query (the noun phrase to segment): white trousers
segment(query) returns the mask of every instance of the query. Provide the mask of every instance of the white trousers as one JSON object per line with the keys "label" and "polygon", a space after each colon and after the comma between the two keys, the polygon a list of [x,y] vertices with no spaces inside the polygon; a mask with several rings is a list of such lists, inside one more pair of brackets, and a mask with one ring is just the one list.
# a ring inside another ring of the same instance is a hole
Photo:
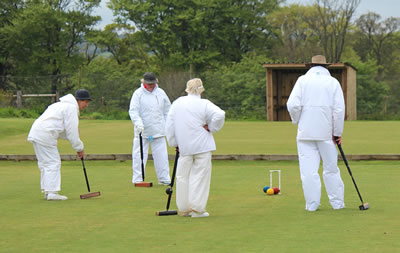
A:
{"label": "white trousers", "polygon": [[61,161],[57,146],[46,146],[33,142],[33,145],[38,163],[38,167],[40,171],[40,185],[42,192],[56,191],[54,192],[60,191],[61,187]]}
{"label": "white trousers", "polygon": [[[149,144],[150,144],[156,173],[159,182],[169,182],[171,181],[169,173],[168,153],[167,148],[166,142],[164,136],[159,138],[154,138],[151,142],[146,138],[142,138],[143,142],[143,162],[145,167],[147,162],[148,156]],[[132,162],[133,172],[132,182],[134,183],[143,181],[142,178],[141,162],[140,149],[140,141],[139,136],[135,136],[133,142]]]}
{"label": "white trousers", "polygon": [[206,152],[198,154],[179,157],[176,175],[176,201],[178,210],[182,213],[196,212],[201,214],[205,212],[209,195],[211,174],[211,164],[212,152]]}
{"label": "white trousers", "polygon": [[344,185],[340,175],[340,171],[337,165],[337,159],[338,155],[335,144],[332,140],[326,141],[307,141],[297,140],[298,154],[299,158],[300,172],[306,205],[306,210],[311,211],[317,210],[320,204],[321,192],[321,184],[320,177],[318,173],[320,162],[320,158],[322,158],[323,164],[323,178],[328,198],[332,208],[337,209],[344,208]]}

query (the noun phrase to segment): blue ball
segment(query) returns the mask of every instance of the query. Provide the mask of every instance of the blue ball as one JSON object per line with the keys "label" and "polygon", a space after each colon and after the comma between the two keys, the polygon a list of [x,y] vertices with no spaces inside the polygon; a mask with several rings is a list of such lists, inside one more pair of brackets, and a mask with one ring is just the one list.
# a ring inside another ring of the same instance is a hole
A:
{"label": "blue ball", "polygon": [[263,190],[265,194],[270,187],[269,186],[265,186],[263,189]]}

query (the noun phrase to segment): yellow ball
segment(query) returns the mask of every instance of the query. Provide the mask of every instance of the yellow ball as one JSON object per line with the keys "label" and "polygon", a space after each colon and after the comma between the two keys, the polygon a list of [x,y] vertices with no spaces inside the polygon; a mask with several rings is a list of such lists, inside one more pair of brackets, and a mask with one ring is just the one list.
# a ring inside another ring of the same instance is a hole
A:
{"label": "yellow ball", "polygon": [[266,195],[274,195],[274,190],[271,188],[269,188],[266,193],[268,194]]}

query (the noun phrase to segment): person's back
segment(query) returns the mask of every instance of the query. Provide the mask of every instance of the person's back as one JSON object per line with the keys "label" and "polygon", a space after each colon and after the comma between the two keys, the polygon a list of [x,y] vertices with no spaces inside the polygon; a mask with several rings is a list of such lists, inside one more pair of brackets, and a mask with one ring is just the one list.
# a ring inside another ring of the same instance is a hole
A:
{"label": "person's back", "polygon": [[[297,139],[306,140],[328,140],[332,138],[333,132],[333,128],[343,124],[337,124],[337,115],[342,114],[344,110],[343,103],[343,96],[340,84],[336,79],[332,77],[327,69],[323,67],[317,66],[312,68],[304,75],[299,78],[292,92],[291,97],[287,103],[288,109],[291,115],[293,123],[298,123],[298,134]],[[297,111],[294,107],[298,107]]]}
{"label": "person's back", "polygon": [[[180,149],[181,155],[201,153],[208,151],[214,151],[216,148],[212,134],[221,128],[215,126],[215,121],[213,118],[218,117],[219,108],[206,99],[202,99],[198,95],[190,95],[178,98],[173,104],[173,108],[174,121],[176,121],[175,127],[176,141]],[[203,125],[208,125],[210,132],[204,129]]]}
{"label": "person's back", "polygon": [[79,120],[78,118],[79,114],[79,109],[78,104],[73,95],[69,94],[60,98],[60,102],[55,103],[49,106],[45,111],[34,123],[28,136],[28,141],[34,141],[43,145],[48,145],[57,146],[57,138],[68,139],[71,143],[74,149],[79,150],[83,149],[83,145],[79,138],[78,128]]}

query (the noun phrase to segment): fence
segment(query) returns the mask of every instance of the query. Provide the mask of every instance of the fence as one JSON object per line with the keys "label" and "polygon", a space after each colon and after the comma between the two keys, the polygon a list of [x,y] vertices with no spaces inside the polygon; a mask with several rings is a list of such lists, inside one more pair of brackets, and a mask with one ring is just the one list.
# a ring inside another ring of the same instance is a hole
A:
{"label": "fence", "polygon": [[18,90],[16,95],[13,95],[14,98],[16,98],[16,106],[18,109],[22,108],[22,104],[23,102],[22,98],[29,98],[46,97],[52,97],[53,99],[53,103],[58,101],[60,96],[59,97],[59,93],[57,90],[56,94],[22,94],[22,91],[20,90]]}

